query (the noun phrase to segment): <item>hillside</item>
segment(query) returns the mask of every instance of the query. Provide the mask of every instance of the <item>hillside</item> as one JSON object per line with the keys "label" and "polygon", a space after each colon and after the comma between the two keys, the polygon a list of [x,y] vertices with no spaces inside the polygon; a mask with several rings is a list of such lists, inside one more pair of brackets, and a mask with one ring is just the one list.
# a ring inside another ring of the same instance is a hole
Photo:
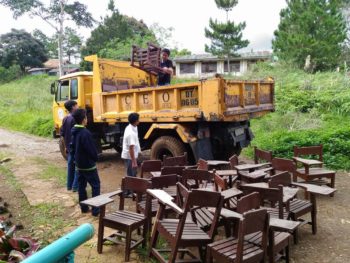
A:
{"label": "hillside", "polygon": [[[276,156],[291,157],[293,145],[306,145],[323,144],[325,154],[324,158],[328,167],[350,170],[350,125],[350,86],[349,77],[342,73],[332,72],[309,74],[286,65],[279,65],[272,67],[266,64],[259,64],[248,74],[242,77],[248,79],[260,79],[273,76],[276,82],[275,93],[276,97],[276,112],[259,119],[252,120],[251,126],[255,136],[252,144],[264,149],[272,150]],[[45,76],[29,76],[0,86],[0,126],[41,136],[50,137],[53,127],[51,111],[52,97],[49,92],[50,83],[56,78]],[[252,157],[252,149],[248,148],[243,153]]]}
{"label": "hillside", "polygon": [[51,109],[52,103],[52,96],[50,93],[50,84],[57,78],[46,76],[27,76],[21,79],[0,85],[0,120],[1,118],[0,126],[10,129],[47,137],[52,135],[53,126]]}

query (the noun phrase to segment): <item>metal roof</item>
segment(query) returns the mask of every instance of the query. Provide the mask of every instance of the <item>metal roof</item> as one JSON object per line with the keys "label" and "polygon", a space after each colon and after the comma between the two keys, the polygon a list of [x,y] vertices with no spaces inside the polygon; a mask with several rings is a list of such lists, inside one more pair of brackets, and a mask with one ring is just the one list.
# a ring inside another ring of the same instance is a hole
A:
{"label": "metal roof", "polygon": [[[222,61],[226,60],[226,57],[220,57],[215,55],[209,54],[191,54],[193,55],[189,55],[177,57],[173,59],[176,62],[183,62],[202,61]],[[230,58],[231,61],[237,60],[264,59],[269,59],[272,57],[272,53],[269,51],[260,51],[256,52],[250,52],[237,54],[240,56]]]}

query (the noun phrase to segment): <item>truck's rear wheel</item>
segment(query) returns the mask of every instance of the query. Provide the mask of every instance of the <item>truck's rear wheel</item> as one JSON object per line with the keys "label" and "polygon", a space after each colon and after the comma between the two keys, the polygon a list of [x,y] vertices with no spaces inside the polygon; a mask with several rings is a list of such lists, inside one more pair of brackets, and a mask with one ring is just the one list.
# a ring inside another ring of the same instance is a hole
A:
{"label": "truck's rear wheel", "polygon": [[67,159],[67,155],[64,141],[63,137],[60,137],[59,142],[59,148],[62,156],[66,161]]}
{"label": "truck's rear wheel", "polygon": [[183,155],[186,150],[185,145],[181,141],[174,137],[170,136],[162,136],[153,142],[151,149],[151,159],[157,159],[161,160],[163,159],[163,155],[170,156],[176,156]]}

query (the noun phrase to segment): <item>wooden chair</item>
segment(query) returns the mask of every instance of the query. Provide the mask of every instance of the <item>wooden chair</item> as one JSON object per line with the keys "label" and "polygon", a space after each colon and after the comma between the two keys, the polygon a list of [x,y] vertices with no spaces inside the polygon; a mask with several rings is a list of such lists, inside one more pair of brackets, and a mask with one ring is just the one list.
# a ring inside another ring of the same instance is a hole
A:
{"label": "wooden chair", "polygon": [[229,160],[231,169],[235,169],[235,165],[236,167],[239,163],[239,160],[237,155],[234,155],[230,157]]}
{"label": "wooden chair", "polygon": [[[287,263],[289,262],[290,248],[290,242],[291,236],[288,232],[274,231],[271,228],[269,232],[268,252],[269,262],[271,263],[275,262],[275,258],[277,253],[284,250],[284,257]],[[250,194],[245,196],[244,196],[239,199],[237,203],[237,207],[236,212],[242,214],[251,210],[258,209],[260,208],[260,197],[258,192],[254,192]],[[258,245],[261,243],[262,233],[258,232],[247,236],[246,241]]]}
{"label": "wooden chair", "polygon": [[165,155],[163,157],[163,166],[184,166],[188,165],[188,159],[187,152],[184,152],[184,155],[180,156],[173,157],[169,157]]}
{"label": "wooden chair", "polygon": [[162,166],[161,172],[161,176],[171,174],[177,174],[181,179],[183,172],[186,168],[185,166],[164,166],[163,168]]}
{"label": "wooden chair", "polygon": [[207,161],[203,159],[200,158],[197,163],[197,169],[204,170],[209,170],[209,166]]}
{"label": "wooden chair", "polygon": [[[314,195],[311,195],[310,200],[303,200],[298,198],[294,198],[288,201],[285,205],[290,214],[289,218],[295,221],[301,221],[312,226],[312,233],[315,234],[317,233],[317,221],[316,198]],[[287,187],[296,187],[292,185],[291,173],[292,175],[295,170],[295,165],[292,160],[285,159],[281,158],[274,158],[273,163],[274,167],[278,170],[285,169],[285,172],[282,172],[271,177],[269,183],[268,181],[269,187],[276,187],[277,185],[281,185]],[[311,217],[311,221],[304,220],[302,217],[310,213]],[[297,243],[298,239],[297,232],[294,235],[294,242]]]}
{"label": "wooden chair", "polygon": [[132,47],[131,66],[135,67],[154,75],[158,75],[159,72],[163,72],[163,70],[160,66],[160,60],[161,48],[151,43],[147,43],[147,47],[146,49],[138,47],[134,45]]}
{"label": "wooden chair", "polygon": [[[218,175],[214,172],[214,180],[215,190],[219,192],[229,189],[227,180]],[[237,197],[234,197],[229,199],[224,202],[224,207],[231,210],[235,210],[237,206]]]}
{"label": "wooden chair", "polygon": [[[259,210],[250,211],[243,214],[243,219],[239,220],[238,233],[238,237],[236,238],[232,237],[227,239],[221,240],[208,245],[207,250],[207,262],[213,262],[213,257],[218,262],[264,262],[266,255],[269,221],[269,215],[265,209],[257,209]],[[262,232],[261,243],[258,245],[245,241],[246,237],[257,232]]]}
{"label": "wooden chair", "polygon": [[262,163],[271,162],[273,158],[272,151],[268,151],[259,149],[255,146],[254,147],[254,160],[255,164]]}
{"label": "wooden chair", "polygon": [[183,170],[182,177],[182,184],[183,184],[189,189],[193,189],[204,188],[212,186],[213,176],[213,174],[206,170],[202,170],[196,169],[198,170],[189,169],[185,169],[187,170]]}
{"label": "wooden chair", "polygon": [[[329,170],[323,167],[323,146],[322,144],[318,146],[300,147],[294,146],[294,157],[293,159],[296,165],[300,164],[304,167],[296,169],[295,174],[293,177],[293,181],[297,181],[297,177],[302,178],[305,182],[310,183],[314,183],[318,185],[327,185],[331,187],[331,188],[335,188],[335,176],[336,172],[332,170]],[[299,157],[301,156],[317,156],[318,158],[317,160],[305,159]],[[325,178],[330,179],[330,182],[323,180]]]}
{"label": "wooden chair", "polygon": [[[184,204],[183,209],[179,207],[165,196],[158,195],[160,206],[152,233],[151,241],[150,245],[149,256],[156,257],[159,262],[176,262],[177,253],[180,252],[182,257],[181,262],[197,262],[195,255],[188,250],[187,247],[198,247],[202,261],[205,261],[205,246],[213,241],[215,231],[223,202],[223,198],[219,193],[211,191],[195,190],[189,191],[182,184],[178,183],[178,193],[184,200]],[[188,218],[187,215],[195,207],[209,207],[216,208],[213,217],[213,221],[210,230],[206,232],[200,228],[197,224]],[[163,218],[166,205],[167,206],[171,207],[178,216],[178,219],[167,219]],[[169,244],[170,249],[157,249],[156,246],[159,235]],[[169,257],[167,260],[163,257],[162,253],[170,253]],[[189,260],[185,259],[186,254],[191,258]]]}
{"label": "wooden chair", "polygon": [[[124,210],[124,199],[123,190],[129,189],[135,193],[145,192],[152,185],[149,181],[133,177],[126,177],[122,179],[122,186],[120,191],[116,192],[120,196],[119,210],[115,212],[107,214],[105,213],[107,204],[113,202],[113,199],[109,198],[108,194],[99,196],[83,201],[84,204],[100,208],[97,249],[98,253],[102,254],[103,244],[107,240],[117,244],[125,245],[125,261],[129,261],[131,249],[136,248],[140,243],[145,248],[148,223],[148,215],[146,215]],[[131,236],[134,230],[137,230],[143,226],[142,238],[138,240],[133,240]],[[113,234],[104,238],[104,228],[106,227],[118,230]],[[122,242],[121,239],[125,239],[125,242]],[[145,211],[149,211],[148,206]]]}
{"label": "wooden chair", "polygon": [[159,171],[161,171],[162,163],[160,160],[146,160],[142,162],[141,167],[141,178],[145,177],[144,176],[144,173],[154,172]]}

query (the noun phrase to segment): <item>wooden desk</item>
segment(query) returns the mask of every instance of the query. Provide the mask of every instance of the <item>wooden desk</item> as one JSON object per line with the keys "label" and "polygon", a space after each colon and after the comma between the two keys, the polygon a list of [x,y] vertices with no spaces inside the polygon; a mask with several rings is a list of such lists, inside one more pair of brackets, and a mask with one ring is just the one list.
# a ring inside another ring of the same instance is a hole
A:
{"label": "wooden desk", "polygon": [[325,196],[333,194],[336,190],[336,189],[326,186],[320,186],[312,184],[304,183],[300,183],[294,182],[291,184],[302,188],[303,188],[308,192],[312,194],[325,195]]}
{"label": "wooden desk", "polygon": [[270,166],[272,164],[270,163],[262,163],[260,164],[246,164],[236,165],[235,168],[236,169],[239,171],[246,171],[244,170],[251,171],[249,172],[256,170],[254,169],[258,169],[266,166]]}
{"label": "wooden desk", "polygon": [[228,165],[231,163],[227,161],[217,160],[207,160],[208,167],[209,166],[217,166],[224,165]]}
{"label": "wooden desk", "polygon": [[215,170],[215,173],[221,177],[228,176],[229,178],[229,183],[228,181],[229,187],[231,187],[233,186],[233,176],[237,176],[237,170]]}
{"label": "wooden desk", "polygon": [[246,181],[248,183],[254,183],[261,182],[267,175],[267,173],[263,170],[257,170],[252,172],[244,171],[239,171],[238,173],[242,180],[242,181]]}
{"label": "wooden desk", "polygon": [[318,160],[308,159],[306,159],[298,157],[293,157],[293,161],[294,160],[297,162],[299,162],[305,165],[309,165],[307,166],[314,165],[321,165],[324,163]]}

